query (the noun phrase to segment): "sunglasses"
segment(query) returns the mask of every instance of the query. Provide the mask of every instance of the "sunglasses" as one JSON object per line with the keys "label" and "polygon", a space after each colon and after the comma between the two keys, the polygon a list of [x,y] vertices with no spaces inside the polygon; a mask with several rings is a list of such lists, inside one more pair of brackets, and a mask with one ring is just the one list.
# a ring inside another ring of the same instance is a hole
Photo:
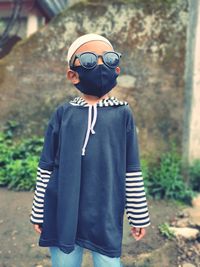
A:
{"label": "sunglasses", "polygon": [[70,67],[74,67],[75,60],[78,58],[81,65],[82,66],[87,69],[91,69],[95,67],[98,63],[98,58],[101,57],[103,61],[104,64],[111,68],[114,68],[118,66],[120,61],[121,53],[120,53],[113,51],[110,51],[106,52],[101,55],[99,55],[93,52],[84,52],[79,54],[75,54],[70,61]]}

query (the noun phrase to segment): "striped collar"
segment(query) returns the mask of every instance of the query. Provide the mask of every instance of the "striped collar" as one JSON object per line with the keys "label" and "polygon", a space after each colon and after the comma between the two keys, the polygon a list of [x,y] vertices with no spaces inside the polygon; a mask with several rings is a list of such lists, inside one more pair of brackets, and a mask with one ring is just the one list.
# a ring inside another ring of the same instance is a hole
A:
{"label": "striped collar", "polygon": [[[105,98],[98,101],[96,104],[97,107],[113,106],[128,105],[128,102],[124,101],[121,101],[116,98],[117,97],[112,96],[112,97]],[[75,106],[87,106],[85,107],[92,105],[88,103],[87,103],[85,99],[84,100],[81,96],[77,96],[79,97],[75,97],[73,100],[72,99],[69,103]]]}

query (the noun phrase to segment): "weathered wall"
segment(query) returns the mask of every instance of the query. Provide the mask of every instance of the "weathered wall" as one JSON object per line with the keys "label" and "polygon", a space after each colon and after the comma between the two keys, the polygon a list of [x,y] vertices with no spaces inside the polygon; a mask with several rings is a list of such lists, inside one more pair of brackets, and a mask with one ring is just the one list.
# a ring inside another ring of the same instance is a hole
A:
{"label": "weathered wall", "polygon": [[122,73],[119,79],[119,86],[110,93],[128,101],[133,108],[139,132],[139,138],[142,154],[156,155],[167,148],[171,138],[175,138],[177,143],[181,145],[183,114],[183,81],[187,16],[187,0],[167,1],[156,0],[124,1],[104,1],[90,1],[76,4],[63,12],[50,23],[35,34],[16,45],[12,53],[0,61],[0,89],[1,121],[4,122],[8,119],[17,119],[22,125],[21,131],[25,134],[42,133],[52,110],[54,110],[57,104],[68,100],[79,94],[78,90],[70,85],[66,78],[66,60],[67,50],[72,41],[80,35],[91,32],[99,33],[109,38],[117,51],[122,52],[123,56],[121,65]]}

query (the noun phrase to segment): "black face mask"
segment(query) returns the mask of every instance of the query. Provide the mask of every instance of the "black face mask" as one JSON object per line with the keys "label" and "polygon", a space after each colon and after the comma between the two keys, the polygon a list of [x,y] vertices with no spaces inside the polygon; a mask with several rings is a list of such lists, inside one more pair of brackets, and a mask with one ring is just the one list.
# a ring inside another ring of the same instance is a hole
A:
{"label": "black face mask", "polygon": [[74,66],[70,68],[75,71],[79,74],[80,83],[76,84],[75,83],[76,88],[80,90],[81,92],[85,94],[92,95],[100,97],[104,95],[109,92],[112,88],[116,86],[117,82],[116,80],[118,76],[116,72],[115,68],[111,68],[107,66],[104,64],[98,64],[100,65],[96,65],[93,69],[87,69],[81,66]]}

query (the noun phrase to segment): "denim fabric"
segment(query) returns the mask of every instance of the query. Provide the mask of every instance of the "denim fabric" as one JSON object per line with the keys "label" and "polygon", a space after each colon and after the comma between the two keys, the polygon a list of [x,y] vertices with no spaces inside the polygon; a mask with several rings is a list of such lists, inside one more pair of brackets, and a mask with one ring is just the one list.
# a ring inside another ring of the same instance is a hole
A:
{"label": "denim fabric", "polygon": [[[53,246],[49,247],[50,255],[51,255],[52,267],[81,267],[83,255],[84,248],[79,246],[76,244],[74,249],[71,253],[67,254],[62,251],[57,247]],[[93,262],[93,266],[96,267],[123,267],[123,266],[120,260],[120,257],[109,257],[105,255],[98,253],[94,251],[90,250],[92,254]]]}

